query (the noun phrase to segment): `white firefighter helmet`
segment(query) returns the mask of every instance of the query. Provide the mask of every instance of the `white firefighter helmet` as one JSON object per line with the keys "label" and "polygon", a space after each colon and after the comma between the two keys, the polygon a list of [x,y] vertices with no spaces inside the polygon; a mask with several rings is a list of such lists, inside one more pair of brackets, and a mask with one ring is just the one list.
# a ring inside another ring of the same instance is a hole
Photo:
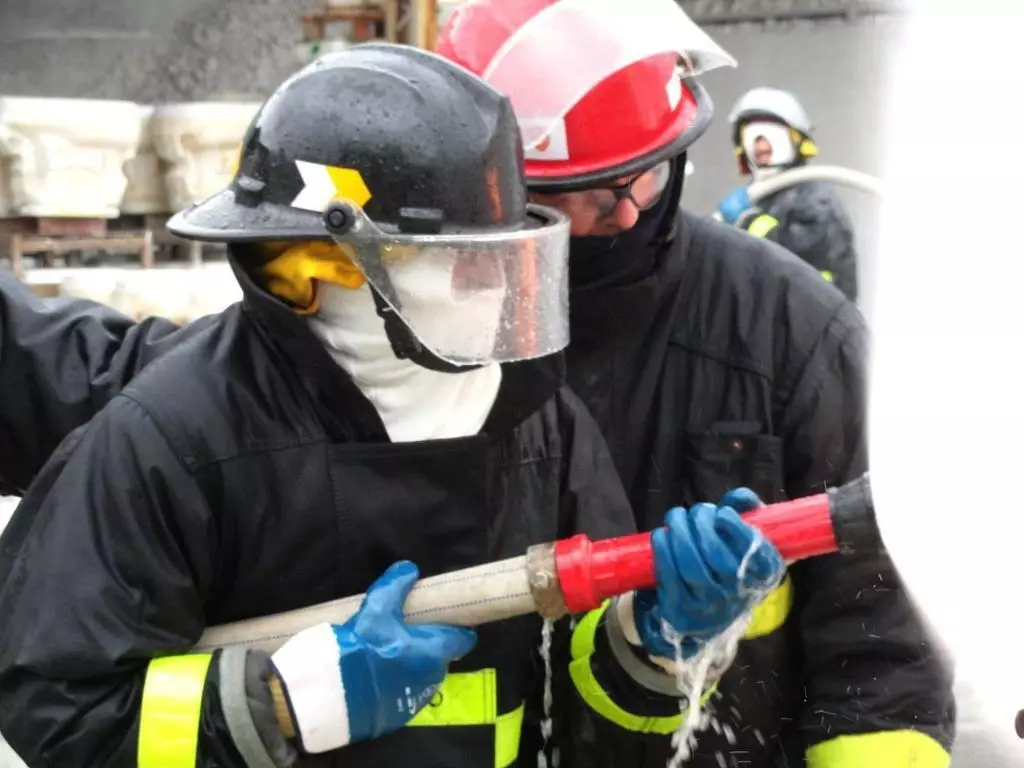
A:
{"label": "white firefighter helmet", "polygon": [[738,122],[756,118],[773,118],[785,124],[806,136],[811,134],[813,127],[804,108],[791,92],[769,87],[758,87],[748,91],[738,100],[730,114],[729,120],[734,129]]}

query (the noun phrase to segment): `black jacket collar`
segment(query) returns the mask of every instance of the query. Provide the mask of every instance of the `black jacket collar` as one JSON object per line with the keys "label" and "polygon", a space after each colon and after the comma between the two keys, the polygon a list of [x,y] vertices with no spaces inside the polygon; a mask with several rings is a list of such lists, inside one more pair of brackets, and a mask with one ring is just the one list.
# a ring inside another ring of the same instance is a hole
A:
{"label": "black jacket collar", "polygon": [[685,256],[688,250],[691,233],[683,224],[683,212],[677,211],[666,234],[646,247],[655,250],[654,269],[648,276],[631,284],[574,288],[570,293],[571,349],[574,353],[586,354],[599,351],[602,346],[623,338],[642,336],[665,302],[674,300],[677,295]]}

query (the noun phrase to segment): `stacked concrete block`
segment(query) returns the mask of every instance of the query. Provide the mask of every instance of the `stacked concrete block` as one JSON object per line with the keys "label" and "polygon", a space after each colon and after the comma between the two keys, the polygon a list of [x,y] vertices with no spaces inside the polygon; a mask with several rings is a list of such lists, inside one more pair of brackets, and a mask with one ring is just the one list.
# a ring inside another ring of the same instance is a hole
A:
{"label": "stacked concrete block", "polygon": [[142,106],[126,101],[15,97],[0,97],[0,217],[113,219],[123,214],[169,214],[211,195],[225,186],[232,178],[245,132],[260,104],[205,102]]}

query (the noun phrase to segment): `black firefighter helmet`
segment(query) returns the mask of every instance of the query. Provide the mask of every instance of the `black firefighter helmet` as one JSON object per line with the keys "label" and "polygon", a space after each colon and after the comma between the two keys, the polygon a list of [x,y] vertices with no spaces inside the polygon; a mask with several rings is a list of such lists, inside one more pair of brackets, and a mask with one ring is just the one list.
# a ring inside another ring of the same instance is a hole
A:
{"label": "black firefighter helmet", "polygon": [[[367,277],[397,355],[438,370],[464,370],[481,364],[538,357],[562,349],[568,342],[567,272],[569,224],[558,211],[527,204],[519,130],[509,100],[468,71],[434,54],[406,46],[366,43],[316,60],[283,83],[261,108],[246,133],[236,176],[225,190],[173,217],[167,228],[180,238],[228,242],[336,240],[341,255],[354,261]],[[479,319],[481,307],[497,308],[498,317]],[[480,339],[486,329],[494,339]]]}

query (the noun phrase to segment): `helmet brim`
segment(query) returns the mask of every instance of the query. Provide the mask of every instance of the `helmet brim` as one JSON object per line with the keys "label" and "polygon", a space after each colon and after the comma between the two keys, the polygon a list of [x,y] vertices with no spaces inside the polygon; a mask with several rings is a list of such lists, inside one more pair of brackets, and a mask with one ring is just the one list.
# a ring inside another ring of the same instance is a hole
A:
{"label": "helmet brim", "polygon": [[204,201],[179,212],[169,220],[166,226],[168,231],[175,236],[190,240],[232,243],[272,240],[301,240],[330,239],[321,214],[272,203],[262,202],[254,206],[241,205],[237,200],[235,188],[229,187]]}
{"label": "helmet brim", "polygon": [[[253,207],[238,204],[234,188],[227,188],[207,199],[177,213],[167,222],[166,227],[171,234],[182,239],[211,242],[236,243],[276,240],[332,240],[321,214],[271,203],[261,203]],[[527,204],[525,225],[527,229],[551,225],[560,219],[561,214],[538,205]]]}

